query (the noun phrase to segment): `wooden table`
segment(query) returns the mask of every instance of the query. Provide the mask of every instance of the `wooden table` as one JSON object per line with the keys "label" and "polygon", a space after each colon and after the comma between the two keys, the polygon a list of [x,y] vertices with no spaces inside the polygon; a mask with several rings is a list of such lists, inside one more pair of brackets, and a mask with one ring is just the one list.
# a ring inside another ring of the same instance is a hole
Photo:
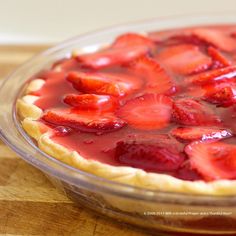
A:
{"label": "wooden table", "polygon": [[[0,141],[0,235],[61,235],[98,236],[147,236],[148,234],[143,233],[125,225],[121,225],[109,219],[99,216],[84,208],[76,206],[63,195],[56,190],[42,173],[22,160],[12,151]],[[0,79],[4,77],[20,64],[38,52],[44,50],[46,46],[6,46],[0,45]]]}

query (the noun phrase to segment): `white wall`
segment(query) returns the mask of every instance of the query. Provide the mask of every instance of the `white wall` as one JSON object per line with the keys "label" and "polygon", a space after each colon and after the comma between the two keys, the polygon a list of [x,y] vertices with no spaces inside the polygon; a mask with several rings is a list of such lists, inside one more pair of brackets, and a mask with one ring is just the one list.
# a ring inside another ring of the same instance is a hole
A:
{"label": "white wall", "polygon": [[0,42],[57,42],[78,34],[114,24],[141,19],[150,18],[167,15],[180,14],[186,14],[206,12],[222,12],[227,11],[236,12],[236,0],[115,0],[38,0],[0,0]]}

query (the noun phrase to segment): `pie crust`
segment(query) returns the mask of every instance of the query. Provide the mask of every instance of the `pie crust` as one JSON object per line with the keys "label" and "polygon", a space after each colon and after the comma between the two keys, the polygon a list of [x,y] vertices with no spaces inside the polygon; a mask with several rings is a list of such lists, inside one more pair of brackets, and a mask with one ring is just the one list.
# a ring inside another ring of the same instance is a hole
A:
{"label": "pie crust", "polygon": [[43,111],[33,103],[39,98],[36,96],[29,95],[29,93],[40,89],[46,81],[39,79],[34,79],[28,84],[25,95],[17,101],[17,107],[18,113],[22,122],[22,127],[28,135],[36,140],[40,149],[51,156],[69,165],[79,169],[110,180],[121,183],[153,190],[157,190],[169,192],[204,195],[217,195],[219,196],[236,195],[236,180],[217,180],[210,182],[206,182],[201,180],[195,181],[189,181],[183,180],[164,174],[151,173],[137,168],[129,167],[117,167],[102,163],[98,161],[85,159],[76,151],[70,150],[63,146],[56,143],[50,138],[51,134],[51,130],[40,122],[39,119]]}

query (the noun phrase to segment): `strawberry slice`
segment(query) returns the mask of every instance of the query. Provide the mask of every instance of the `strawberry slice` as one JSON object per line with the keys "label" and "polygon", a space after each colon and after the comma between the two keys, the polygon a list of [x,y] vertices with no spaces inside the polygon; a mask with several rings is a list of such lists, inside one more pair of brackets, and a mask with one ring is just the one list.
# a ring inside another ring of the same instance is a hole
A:
{"label": "strawberry slice", "polygon": [[208,181],[223,179],[236,179],[236,145],[228,144],[221,142],[208,143],[204,143],[197,141],[190,144],[185,148],[185,152],[189,155],[191,167],[195,169],[203,176],[203,178]]}
{"label": "strawberry slice", "polygon": [[126,95],[136,91],[140,89],[143,83],[141,79],[137,77],[124,74],[120,74],[96,73],[74,72],[70,72],[67,77],[67,80],[70,81],[77,90],[87,93],[91,93],[108,95],[117,96],[117,97]]}
{"label": "strawberry slice", "polygon": [[206,107],[202,102],[191,99],[187,99],[183,98],[185,99],[180,99],[175,101],[173,105],[173,113],[172,115],[175,122],[179,124],[186,125],[192,125],[190,126],[199,125],[215,125],[220,123],[221,122],[219,118],[215,116],[213,111],[208,107]]}
{"label": "strawberry slice", "polygon": [[137,75],[141,76],[145,79],[146,83],[146,88],[144,89],[145,93],[162,93],[171,94],[175,92],[176,88],[171,78],[167,73],[160,65],[158,62],[151,58],[146,56],[138,59],[132,64],[130,65],[130,69],[136,73]]}
{"label": "strawberry slice", "polygon": [[104,95],[88,94],[83,94],[79,95],[75,94],[69,94],[64,97],[64,102],[69,105],[80,109],[95,110],[109,111],[114,110],[117,106],[115,99],[108,95]]}
{"label": "strawberry slice", "polygon": [[121,164],[143,169],[147,171],[151,171],[155,172],[162,171],[170,171],[177,170],[184,161],[185,160],[185,156],[179,146],[178,142],[170,138],[166,135],[157,135],[154,137],[150,137],[150,139],[143,140],[141,139],[135,140],[137,139],[131,140],[133,139],[118,142],[116,146],[115,155],[116,158]]}
{"label": "strawberry slice", "polygon": [[146,54],[150,51],[154,49],[155,45],[153,41],[146,37],[145,36],[133,33],[130,33],[119,36],[111,46],[107,49],[90,54],[81,55],[76,57],[80,62],[86,66],[90,67],[94,69],[98,69],[109,66],[116,65],[120,65],[128,63],[136,59],[137,58]]}
{"label": "strawberry slice", "polygon": [[236,50],[236,40],[225,32],[221,31],[221,30],[205,28],[198,28],[193,30],[193,35],[194,35],[212,45],[224,51],[229,52]]}
{"label": "strawberry slice", "polygon": [[202,178],[200,174],[195,170],[192,168],[189,162],[189,160],[186,160],[181,166],[178,170],[175,171],[174,176],[180,179],[185,180],[192,181],[201,180]]}
{"label": "strawberry slice", "polygon": [[176,73],[184,75],[201,72],[208,69],[211,66],[212,62],[211,58],[204,54],[200,51],[198,46],[190,44],[179,44],[181,45],[170,46],[162,50],[156,57],[156,58],[162,65]]}
{"label": "strawberry slice", "polygon": [[207,50],[209,55],[212,57],[213,63],[212,68],[220,68],[229,66],[233,63],[223,55],[219,50],[215,48],[210,46]]}
{"label": "strawberry slice", "polygon": [[86,67],[89,67],[97,70],[106,67],[116,65],[120,65],[128,63],[133,60],[148,53],[149,49],[145,46],[141,45],[137,45],[132,46],[123,48],[109,48],[105,50],[94,53],[81,55],[76,56],[76,59]]}
{"label": "strawberry slice", "polygon": [[180,34],[175,35],[167,39],[167,40],[162,44],[167,47],[169,46],[180,45],[186,44],[191,45],[195,45],[201,48],[204,48],[208,46],[208,44],[206,42],[191,34],[190,30],[189,33],[189,34],[182,35]]}
{"label": "strawberry slice", "polygon": [[177,138],[184,141],[190,141],[199,140],[206,141],[211,140],[228,138],[232,136],[233,135],[231,131],[226,129],[213,128],[201,127],[180,127],[173,129],[171,132],[172,135]]}
{"label": "strawberry slice", "polygon": [[192,83],[196,84],[203,85],[207,83],[212,83],[220,81],[228,81],[234,79],[235,76],[236,78],[236,66],[230,66],[222,68],[221,68],[208,71],[200,73],[201,74],[194,75],[186,78],[186,82],[188,83]]}
{"label": "strawberry slice", "polygon": [[114,48],[120,48],[131,47],[140,45],[142,46],[146,46],[151,49],[152,48],[156,45],[154,43],[152,40],[145,36],[140,34],[132,33],[125,33],[127,34],[120,35],[114,42],[111,47]]}
{"label": "strawberry slice", "polygon": [[135,128],[140,129],[148,130],[159,129],[166,127],[169,123],[171,118],[172,106],[172,100],[168,97],[164,95],[152,94],[146,94],[144,95],[130,100],[122,107],[117,112],[118,116],[125,120],[129,125]]}
{"label": "strawberry slice", "polygon": [[230,106],[236,103],[236,84],[234,83],[220,83],[216,84],[204,86],[204,88],[206,91],[203,97],[204,100],[217,105],[217,106],[226,107]]}
{"label": "strawberry slice", "polygon": [[48,123],[54,126],[64,126],[72,128],[76,130],[80,130],[80,131],[100,133],[114,131],[121,128],[125,125],[125,122],[119,118],[118,118],[112,113],[105,112],[105,113],[98,112],[89,110],[69,109],[51,109],[53,110],[49,110],[43,114],[42,119],[43,120]]}

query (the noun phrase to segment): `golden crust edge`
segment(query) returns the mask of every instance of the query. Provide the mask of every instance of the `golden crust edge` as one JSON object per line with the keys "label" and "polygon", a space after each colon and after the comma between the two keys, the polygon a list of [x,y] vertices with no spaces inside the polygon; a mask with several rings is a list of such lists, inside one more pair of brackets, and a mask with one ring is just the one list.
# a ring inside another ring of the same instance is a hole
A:
{"label": "golden crust edge", "polygon": [[[140,169],[129,167],[116,167],[96,161],[83,158],[78,152],[72,151],[61,145],[54,142],[50,137],[50,129],[42,131],[41,124],[38,120],[42,113],[41,109],[35,105],[33,105],[34,101],[33,98],[26,97],[30,95],[26,95],[17,101],[17,108],[20,115],[23,119],[22,124],[23,128],[28,135],[36,140],[40,149],[49,155],[67,164],[79,169],[110,180],[121,183],[153,190],[180,193],[204,195],[208,195],[227,196],[236,194],[236,180],[218,180],[210,182],[198,181],[190,181],[182,180],[165,174],[149,173]],[[31,85],[31,91],[33,89]]]}
{"label": "golden crust edge", "polygon": [[28,85],[26,89],[25,95],[21,98],[17,100],[16,105],[16,107],[18,114],[22,120],[26,118],[32,118],[30,119],[35,120],[39,119],[42,114],[42,110],[33,103],[40,97],[34,95],[30,95],[30,93],[37,91],[44,85],[45,81],[41,79],[34,79],[36,80],[32,80]]}

